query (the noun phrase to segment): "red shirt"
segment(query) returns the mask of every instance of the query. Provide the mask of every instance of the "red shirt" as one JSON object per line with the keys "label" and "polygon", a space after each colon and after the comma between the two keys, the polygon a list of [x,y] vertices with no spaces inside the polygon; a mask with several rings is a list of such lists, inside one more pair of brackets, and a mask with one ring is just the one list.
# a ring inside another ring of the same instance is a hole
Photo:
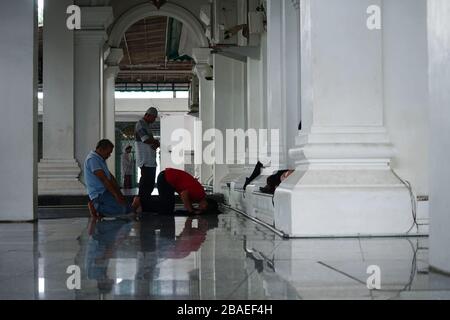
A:
{"label": "red shirt", "polygon": [[196,179],[186,172],[181,170],[171,168],[167,168],[165,171],[165,179],[179,194],[187,189],[189,194],[189,199],[194,202],[198,202],[205,198],[206,194],[202,186]]}

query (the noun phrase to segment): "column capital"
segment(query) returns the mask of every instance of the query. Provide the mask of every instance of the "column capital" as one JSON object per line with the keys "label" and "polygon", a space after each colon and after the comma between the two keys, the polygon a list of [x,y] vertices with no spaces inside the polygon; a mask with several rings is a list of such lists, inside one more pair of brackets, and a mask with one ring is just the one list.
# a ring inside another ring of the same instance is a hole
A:
{"label": "column capital", "polygon": [[106,58],[106,64],[109,66],[118,66],[124,55],[123,50],[124,49],[118,48],[111,48],[110,47],[108,56]]}
{"label": "column capital", "polygon": [[81,24],[82,30],[105,30],[112,24],[114,20],[113,11],[112,7],[81,7]]}
{"label": "column capital", "polygon": [[209,48],[193,48],[192,52],[192,56],[196,63],[199,64],[206,64],[210,65],[212,64],[212,60],[211,49]]}
{"label": "column capital", "polygon": [[212,67],[211,69],[212,61],[211,48],[194,48],[192,52],[193,52],[192,56],[196,63],[196,66],[194,67],[194,71],[197,75],[199,79],[202,79],[211,80],[213,76]]}
{"label": "column capital", "polygon": [[208,64],[198,64],[194,67],[194,71],[198,78],[201,79],[212,80],[213,76],[213,74],[211,66]]}

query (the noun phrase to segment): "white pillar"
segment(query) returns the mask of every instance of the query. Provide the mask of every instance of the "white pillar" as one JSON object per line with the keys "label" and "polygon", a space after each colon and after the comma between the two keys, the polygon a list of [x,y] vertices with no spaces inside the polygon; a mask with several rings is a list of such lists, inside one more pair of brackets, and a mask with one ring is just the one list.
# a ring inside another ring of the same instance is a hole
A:
{"label": "white pillar", "polygon": [[[214,167],[214,192],[221,192],[221,184],[234,180],[243,174],[244,164],[238,164],[236,160],[245,159],[245,154],[234,153],[234,157],[231,158],[226,147],[227,142],[226,133],[226,129],[245,129],[246,83],[245,77],[246,63],[216,54],[213,56],[214,66],[214,127],[221,132],[223,137],[223,146],[216,145],[216,152],[219,147],[223,147],[222,151],[223,153],[223,164],[216,164]],[[227,159],[232,163],[227,164]]]}
{"label": "white pillar", "polygon": [[[123,50],[119,48],[111,48],[106,63],[104,73],[104,99],[102,117],[102,138],[110,139],[115,145],[115,84],[115,80],[120,70],[119,65],[123,57]],[[115,173],[115,151],[107,161],[108,166],[111,172]]]}
{"label": "white pillar", "polygon": [[[195,71],[199,80],[199,113],[202,126],[202,136],[205,131],[214,127],[213,98],[214,88],[212,64],[212,57],[210,53],[211,49],[207,48],[195,48],[193,51],[193,57],[196,63]],[[203,161],[203,154],[202,155],[202,159],[200,179],[203,184],[208,184],[212,182],[213,176],[213,165],[208,164]],[[202,147],[199,151],[203,153],[204,147],[202,142]]]}
{"label": "white pillar", "polygon": [[368,30],[366,20],[370,17],[365,13],[370,5],[382,6],[382,0],[306,0],[301,2],[301,12],[304,23],[301,31],[302,47],[301,85],[303,98],[302,109],[307,108],[312,116],[310,129],[305,130],[299,135],[296,149],[290,151],[297,161],[297,171],[277,189],[275,196],[275,225],[292,236],[344,236],[367,235],[404,235],[413,224],[411,209],[411,201],[408,190],[390,170],[390,160],[394,152],[383,123],[382,48],[381,30]]}
{"label": "white pillar", "polygon": [[66,27],[67,16],[66,11],[67,7],[73,4],[73,0],[46,0],[45,4],[44,21],[45,19],[43,38],[43,82],[44,94],[43,133],[43,158],[39,164],[39,177],[38,182],[40,195],[47,195],[56,194],[60,195],[77,194],[85,194],[84,188],[78,179],[81,170],[74,156],[74,41],[73,32]]}
{"label": "white pillar", "polygon": [[[268,149],[272,160],[271,167],[264,171],[270,175],[273,171],[287,167],[286,125],[286,96],[282,93],[285,86],[285,81],[283,73],[283,62],[284,60],[282,47],[283,43],[282,25],[283,9],[283,1],[277,0],[267,0],[267,113],[267,129],[269,130]],[[279,138],[278,143],[272,143],[270,138],[271,130],[279,130]]]}
{"label": "white pillar", "polygon": [[0,195],[0,221],[23,221],[36,219],[37,191],[37,62],[36,36],[37,32],[37,10],[36,1],[22,0],[2,1],[0,5],[0,28],[4,31],[0,33],[0,41],[2,48],[0,52],[0,92],[2,113],[0,117],[0,148],[1,152],[0,179],[2,183]]}
{"label": "white pillar", "polygon": [[449,63],[450,41],[450,2],[443,0],[428,0],[428,29],[429,49],[430,107],[429,111],[430,117],[430,180],[430,264],[434,269],[450,273],[450,252],[448,248],[450,241],[450,235],[449,231],[450,221],[449,209],[450,205],[449,190],[450,168],[447,164],[450,157],[450,145],[448,137],[450,136],[450,111],[448,107],[450,103],[450,67]]}
{"label": "white pillar", "polygon": [[[298,134],[301,117],[300,116],[301,109],[300,108],[300,39],[300,0],[282,0],[282,62],[282,69],[284,82],[282,94],[285,98],[285,129],[282,136],[286,143],[285,148],[286,152],[295,146],[295,140]],[[286,162],[287,168],[291,169],[295,168],[295,160],[286,153],[287,158]]]}
{"label": "white pillar", "polygon": [[89,152],[95,148],[96,144],[100,139],[102,135],[103,81],[104,55],[104,46],[107,39],[106,29],[112,21],[112,7],[82,7],[82,29],[75,32],[75,155],[79,163],[84,163],[85,158]]}
{"label": "white pillar", "polygon": [[[215,148],[216,152],[216,162],[222,162],[214,164],[214,192],[221,192],[221,188],[220,184],[222,179],[228,174],[228,167],[225,163],[225,131],[232,126],[233,119],[233,115],[231,111],[230,99],[232,92],[230,61],[231,59],[216,54],[213,55],[214,77],[214,92],[213,96],[214,102],[213,106],[214,112],[214,128],[218,130],[222,133],[222,139],[223,137],[222,145],[219,144],[219,140],[216,139],[216,144]],[[219,152],[223,155],[220,160],[218,156]]]}

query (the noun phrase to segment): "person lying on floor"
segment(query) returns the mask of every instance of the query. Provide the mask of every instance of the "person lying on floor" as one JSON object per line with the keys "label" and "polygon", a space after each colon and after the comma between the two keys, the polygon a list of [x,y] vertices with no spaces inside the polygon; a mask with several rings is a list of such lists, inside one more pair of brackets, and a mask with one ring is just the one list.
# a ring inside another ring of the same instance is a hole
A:
{"label": "person lying on floor", "polygon": [[114,144],[106,138],[97,142],[96,150],[89,153],[84,163],[84,173],[86,189],[90,199],[88,206],[92,217],[94,218],[109,217],[120,217],[137,218],[140,208],[136,197],[132,205],[128,204],[115,178],[109,170],[107,166],[106,161],[110,156],[114,148]]}
{"label": "person lying on floor", "polygon": [[[185,171],[171,168],[167,168],[158,175],[157,182],[157,186],[160,200],[159,211],[162,214],[173,214],[175,207],[175,191],[179,194],[187,214],[215,213],[218,209],[218,205],[215,200],[206,196],[206,193],[202,185],[195,178]],[[194,208],[193,204],[198,204],[198,208]]]}
{"label": "person lying on floor", "polygon": [[260,188],[260,191],[264,193],[270,194],[274,194],[277,187],[285,180],[295,171],[293,170],[279,170],[274,174],[268,177],[266,181],[267,181],[267,183],[265,187]]}

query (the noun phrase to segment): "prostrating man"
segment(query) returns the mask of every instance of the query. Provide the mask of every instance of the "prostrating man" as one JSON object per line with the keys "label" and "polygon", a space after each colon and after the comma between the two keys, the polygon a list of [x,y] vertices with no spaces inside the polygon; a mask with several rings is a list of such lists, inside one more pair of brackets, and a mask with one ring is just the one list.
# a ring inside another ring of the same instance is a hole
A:
{"label": "prostrating man", "polygon": [[120,190],[120,188],[115,178],[111,173],[108,168],[105,160],[109,158],[114,148],[114,143],[104,138],[97,143],[96,150],[89,153],[84,163],[84,171],[86,188],[90,199],[89,208],[91,214],[94,218],[105,217],[122,217],[137,218],[137,214],[140,209],[136,198],[131,206],[127,204],[126,200]]}
{"label": "prostrating man", "polygon": [[[159,174],[157,181],[157,185],[160,199],[159,210],[160,214],[173,214],[175,207],[175,191],[179,194],[185,208],[189,214],[213,213],[218,211],[218,205],[215,200],[207,197],[204,189],[198,180],[185,171],[171,168],[168,168]],[[198,203],[198,208],[194,208],[193,203]]]}
{"label": "prostrating man", "polygon": [[139,183],[139,198],[144,212],[148,212],[151,211],[151,197],[155,184],[156,169],[157,165],[156,160],[156,151],[160,144],[158,140],[153,136],[150,124],[154,123],[158,115],[157,109],[153,107],[150,107],[145,114],[143,118],[136,123],[135,128],[136,160],[136,162],[141,171],[141,177]]}

